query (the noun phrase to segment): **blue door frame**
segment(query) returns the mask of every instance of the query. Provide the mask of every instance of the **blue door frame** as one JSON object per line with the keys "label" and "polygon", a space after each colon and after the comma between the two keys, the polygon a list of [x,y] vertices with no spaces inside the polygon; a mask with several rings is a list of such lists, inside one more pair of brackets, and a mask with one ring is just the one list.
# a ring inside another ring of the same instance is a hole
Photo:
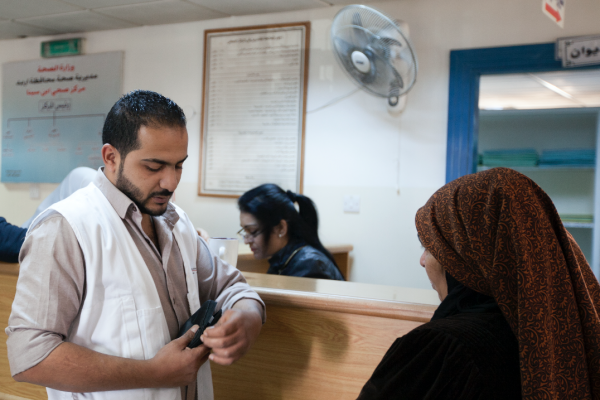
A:
{"label": "blue door frame", "polygon": [[482,74],[500,74],[534,72],[553,71],[563,69],[560,61],[555,60],[555,43],[542,44],[450,51],[450,68],[449,91],[446,183],[461,176],[475,172],[477,163],[479,81]]}

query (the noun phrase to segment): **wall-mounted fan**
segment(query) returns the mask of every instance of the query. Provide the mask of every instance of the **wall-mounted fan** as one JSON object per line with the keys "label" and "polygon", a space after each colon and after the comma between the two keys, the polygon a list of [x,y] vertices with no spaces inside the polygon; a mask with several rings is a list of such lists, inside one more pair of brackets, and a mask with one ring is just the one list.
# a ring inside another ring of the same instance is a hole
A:
{"label": "wall-mounted fan", "polygon": [[405,99],[405,94],[414,86],[418,67],[416,55],[400,23],[395,21],[379,11],[363,5],[350,5],[340,10],[334,18],[331,31],[334,52],[342,67],[359,86],[368,92],[377,96],[387,98],[389,106],[395,110],[402,109]]}

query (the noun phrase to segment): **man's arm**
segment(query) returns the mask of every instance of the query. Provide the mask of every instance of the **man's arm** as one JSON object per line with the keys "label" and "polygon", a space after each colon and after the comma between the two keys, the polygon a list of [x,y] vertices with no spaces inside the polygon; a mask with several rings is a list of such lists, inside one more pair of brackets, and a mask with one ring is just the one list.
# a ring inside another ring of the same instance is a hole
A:
{"label": "man's arm", "polygon": [[88,392],[142,388],[175,387],[185,386],[194,382],[199,368],[207,360],[210,350],[204,345],[191,349],[186,346],[193,338],[198,326],[194,325],[185,335],[165,345],[151,360],[135,360],[102,354],[75,344],[66,342],[59,345],[43,360],[35,366],[14,376],[14,379],[20,382],[28,382],[67,392]]}
{"label": "man's arm", "polygon": [[235,303],[232,309],[226,311],[216,325],[206,329],[201,338],[205,346],[212,348],[212,353],[209,358],[213,362],[223,365],[229,365],[241,358],[249,349],[258,337],[262,326],[262,304],[252,299],[243,299]]}
{"label": "man's arm", "polygon": [[266,319],[265,305],[256,292],[252,290],[239,270],[224,262],[210,252],[205,242],[199,238],[197,268],[201,302],[211,299],[217,300],[225,312],[217,324],[203,333],[203,343],[212,349],[211,360],[221,365],[229,365],[244,355],[259,335],[262,325]]}
{"label": "man's arm", "polygon": [[8,336],[7,345],[9,365],[13,376],[38,364],[60,345],[67,336],[74,320],[78,314],[85,295],[85,264],[83,256],[74,233],[70,226],[60,214],[54,213],[34,228],[26,238],[20,253],[20,272],[11,314],[5,331]]}
{"label": "man's arm", "polygon": [[239,270],[223,261],[213,254],[211,254],[207,244],[202,238],[198,236],[198,256],[196,264],[198,273],[198,279],[200,302],[203,303],[209,300],[216,300],[219,307],[225,310],[231,309],[234,305],[243,299],[254,299],[259,306],[263,324],[266,319],[266,313],[264,304],[256,292],[252,290]]}

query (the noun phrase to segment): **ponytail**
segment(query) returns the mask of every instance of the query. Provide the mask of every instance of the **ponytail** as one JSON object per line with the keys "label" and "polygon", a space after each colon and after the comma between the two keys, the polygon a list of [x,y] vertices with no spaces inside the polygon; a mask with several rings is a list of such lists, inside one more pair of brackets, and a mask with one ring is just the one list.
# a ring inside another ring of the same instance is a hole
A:
{"label": "ponytail", "polygon": [[[240,211],[252,214],[259,222],[266,233],[265,238],[267,244],[273,228],[279,224],[281,220],[286,220],[288,227],[288,234],[291,240],[301,240],[323,253],[338,267],[330,252],[325,249],[318,236],[318,215],[315,205],[309,197],[289,191],[285,191],[275,184],[264,184],[248,191],[239,198],[238,203]],[[298,203],[298,211],[295,207],[294,203]]]}
{"label": "ponytail", "polygon": [[318,217],[316,208],[314,204],[311,199],[305,196],[300,194],[296,194],[288,190],[287,194],[291,201],[298,204],[298,210],[300,218],[304,221],[310,231],[318,237]]}

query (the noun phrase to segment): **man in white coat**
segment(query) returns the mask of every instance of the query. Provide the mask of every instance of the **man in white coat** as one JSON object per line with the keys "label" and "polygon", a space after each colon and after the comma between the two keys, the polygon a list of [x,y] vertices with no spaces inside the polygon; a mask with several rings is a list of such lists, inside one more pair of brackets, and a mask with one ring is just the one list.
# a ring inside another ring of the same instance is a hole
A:
{"label": "man in white coat", "polygon": [[[102,156],[105,166],[98,171],[92,183],[43,212],[32,222],[20,254],[21,268],[7,333],[8,358],[14,379],[46,386],[50,399],[213,399],[209,360],[226,366],[240,358],[257,338],[265,318],[264,304],[238,271],[212,254],[184,212],[169,201],[178,184],[187,154],[188,137],[184,113],[174,102],[154,92],[136,91],[123,96],[111,109],[104,124]],[[224,313],[217,325],[206,330],[202,337],[203,344],[193,349],[187,347],[198,326],[177,339],[179,328],[208,299],[216,300]]]}

